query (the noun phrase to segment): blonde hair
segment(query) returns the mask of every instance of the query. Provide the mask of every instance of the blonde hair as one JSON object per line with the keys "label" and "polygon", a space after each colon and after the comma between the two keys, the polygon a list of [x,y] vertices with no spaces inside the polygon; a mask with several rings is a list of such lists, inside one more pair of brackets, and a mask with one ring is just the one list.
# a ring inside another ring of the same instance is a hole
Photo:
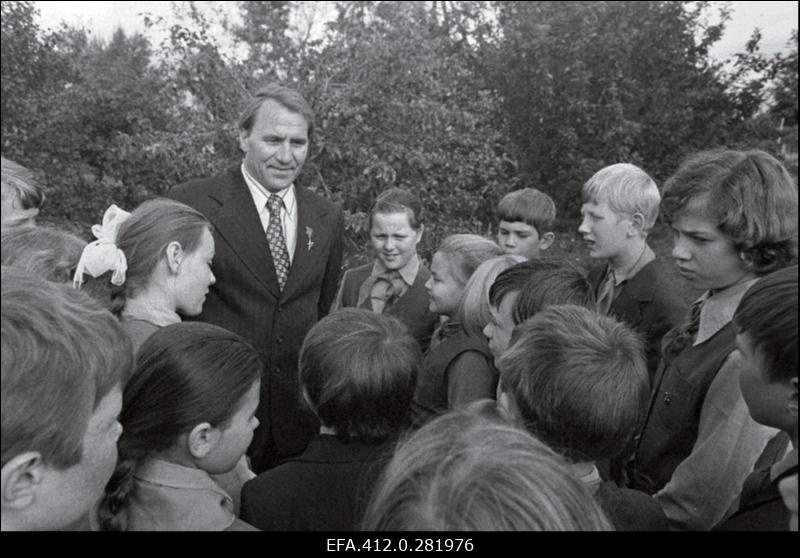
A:
{"label": "blonde hair", "polygon": [[478,235],[472,234],[456,234],[445,237],[436,251],[446,258],[453,276],[464,286],[480,264],[489,259],[503,254],[502,249],[494,242]]}
{"label": "blonde hair", "polygon": [[489,323],[490,313],[489,290],[499,274],[515,264],[527,261],[525,257],[514,254],[504,254],[504,255],[492,258],[480,264],[473,273],[465,287],[456,312],[457,320],[466,334],[472,336],[481,337],[483,328]]}
{"label": "blonde hair", "polygon": [[2,183],[14,189],[17,193],[24,209],[41,208],[45,198],[44,190],[35,178],[32,172],[25,167],[15,162],[4,157],[0,157],[1,165],[2,169],[0,175]]}
{"label": "blonde hair", "polygon": [[582,191],[582,203],[595,203],[606,202],[612,211],[618,214],[633,215],[637,213],[643,216],[643,230],[646,234],[654,225],[657,220],[661,198],[657,185],[647,173],[635,165],[627,163],[619,163],[605,167],[593,175],[584,185]]}

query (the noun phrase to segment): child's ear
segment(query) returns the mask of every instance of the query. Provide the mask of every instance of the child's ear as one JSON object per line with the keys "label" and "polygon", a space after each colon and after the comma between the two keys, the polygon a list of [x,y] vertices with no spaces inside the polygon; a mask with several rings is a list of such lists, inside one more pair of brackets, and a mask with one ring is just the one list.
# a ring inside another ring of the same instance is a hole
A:
{"label": "child's ear", "polygon": [[499,414],[506,420],[513,423],[517,422],[519,418],[519,411],[514,396],[507,392],[501,391],[498,387],[497,407]]}
{"label": "child's ear", "polygon": [[173,274],[177,274],[181,262],[183,258],[183,252],[180,242],[174,241],[169,243],[166,249],[166,260],[169,271]]}
{"label": "child's ear", "polygon": [[539,249],[544,250],[548,249],[554,241],[554,232],[547,232],[540,237],[539,244]]}
{"label": "child's ear", "polygon": [[417,232],[417,238],[416,243],[418,244],[421,240],[423,236],[424,230],[424,225],[420,224],[419,229]]}
{"label": "child's ear", "polygon": [[30,506],[34,501],[37,489],[41,486],[43,477],[45,473],[45,467],[39,452],[25,452],[10,459],[2,468],[1,476],[2,480],[2,509],[22,510]]}
{"label": "child's ear", "polygon": [[791,388],[789,395],[789,399],[787,408],[789,413],[793,418],[794,421],[797,422],[799,413],[798,412],[798,379],[799,378],[795,377],[790,380],[790,384]]}
{"label": "child's ear", "polygon": [[644,216],[640,213],[634,213],[631,217],[631,236],[635,236],[640,235],[644,233],[645,223]]}
{"label": "child's ear", "polygon": [[192,456],[196,458],[202,458],[206,457],[218,442],[221,436],[220,430],[211,426],[210,423],[204,422],[194,427],[188,435],[188,448]]}

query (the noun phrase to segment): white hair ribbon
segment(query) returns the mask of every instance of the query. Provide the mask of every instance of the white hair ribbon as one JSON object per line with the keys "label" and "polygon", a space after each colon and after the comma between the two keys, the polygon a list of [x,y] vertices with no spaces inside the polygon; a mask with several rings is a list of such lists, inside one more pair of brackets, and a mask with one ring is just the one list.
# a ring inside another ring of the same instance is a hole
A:
{"label": "white hair ribbon", "polygon": [[111,283],[118,286],[124,284],[127,267],[126,255],[116,246],[116,239],[119,227],[131,214],[112,204],[106,211],[103,217],[102,225],[92,225],[92,232],[97,240],[90,243],[85,247],[77,266],[72,285],[79,290],[83,282],[83,274],[87,273],[96,278],[109,271],[113,271]]}

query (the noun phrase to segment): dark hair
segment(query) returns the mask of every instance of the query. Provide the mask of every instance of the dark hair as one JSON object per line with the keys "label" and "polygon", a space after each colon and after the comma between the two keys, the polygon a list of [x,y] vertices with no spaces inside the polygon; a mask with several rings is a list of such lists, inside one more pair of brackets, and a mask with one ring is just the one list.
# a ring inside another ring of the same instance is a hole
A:
{"label": "dark hair", "polygon": [[107,486],[98,511],[101,527],[105,530],[126,530],[127,506],[135,487],[133,475],[139,463],[155,453],[171,448],[178,437],[204,421],[222,429],[238,411],[241,400],[261,376],[262,364],[256,350],[241,337],[220,327],[200,322],[185,322],[162,327],[146,340],[137,354],[136,370],[124,390],[122,408],[119,420],[124,430],[118,442],[119,458],[116,469]]}
{"label": "dark hair", "polygon": [[528,433],[507,423],[491,418],[491,410],[478,413],[457,409],[439,416],[398,444],[392,459],[377,481],[362,522],[362,529],[370,531],[551,531],[614,530],[585,484],[574,476],[560,456]]}
{"label": "dark hair", "polygon": [[383,214],[402,213],[406,213],[411,228],[418,231],[423,224],[422,217],[422,207],[418,198],[415,194],[408,190],[400,188],[391,188],[378,195],[369,215],[369,225],[371,228],[373,216],[379,213]]}
{"label": "dark hair", "polygon": [[561,265],[561,262],[552,258],[539,258],[518,263],[499,273],[489,290],[489,301],[491,306],[498,307],[506,296],[512,293],[520,291],[528,281],[535,270],[552,269]]}
{"label": "dark hair", "polygon": [[593,461],[614,457],[623,450],[633,435],[649,398],[649,380],[642,341],[636,333],[617,320],[574,305],[548,307],[514,329],[516,338],[497,362],[502,390],[512,395],[526,428],[549,446],[574,462]]}
{"label": "dark hair", "polygon": [[24,269],[39,277],[59,283],[71,283],[76,268],[86,242],[70,233],[59,229],[42,226],[32,226],[28,225],[3,229],[2,234],[2,264]]}
{"label": "dark hair", "polygon": [[797,262],[798,193],[796,184],[784,166],[772,156],[762,151],[746,151],[714,150],[701,152],[690,156],[666,183],[662,194],[661,213],[666,222],[672,223],[678,214],[685,209],[689,201],[705,195],[705,212],[723,233],[733,241],[736,247],[749,261],[755,274],[762,275]]}
{"label": "dark hair", "polygon": [[420,354],[419,346],[403,323],[397,319],[362,309],[346,308],[335,312],[324,318],[311,328],[302,345],[299,360],[299,377],[310,406],[324,426],[335,429],[337,436],[344,440],[357,439],[371,443],[384,440],[397,434],[408,425],[410,406],[414,391]]}
{"label": "dark hair", "polygon": [[549,306],[569,304],[595,309],[596,301],[594,290],[583,272],[574,265],[565,260],[552,260],[532,271],[528,280],[521,290],[513,311],[514,324],[518,324],[531,317]]}
{"label": "dark hair", "polygon": [[741,300],[732,320],[735,328],[741,333],[747,333],[755,349],[761,349],[766,360],[766,377],[771,381],[785,381],[798,376],[798,266],[794,265],[764,276],[749,288]]}
{"label": "dark hair", "polygon": [[556,208],[552,199],[546,194],[535,188],[524,188],[505,195],[499,202],[497,212],[498,220],[510,222],[523,222],[534,227],[540,236],[553,230],[556,214]]}
{"label": "dark hair", "polygon": [[91,415],[104,397],[114,389],[129,372],[133,362],[131,343],[116,319],[107,311],[85,294],[74,290],[71,285],[50,282],[22,270],[3,266],[2,271],[2,402],[2,463],[14,456],[30,450],[41,452],[43,462],[62,470],[78,463],[82,457],[82,443]]}
{"label": "dark hair", "polygon": [[156,198],[140,204],[119,227],[115,241],[116,247],[124,253],[127,265],[125,283],[119,287],[110,283],[112,272],[108,272],[97,278],[86,275],[82,289],[86,290],[91,296],[105,304],[116,315],[120,315],[125,306],[125,300],[146,286],[161,259],[165,257],[166,249],[171,242],[178,242],[185,253],[193,253],[199,246],[205,229],[213,233],[213,226],[202,213],[182,203],[167,198]]}
{"label": "dark hair", "polygon": [[243,110],[240,116],[238,126],[240,130],[248,132],[252,130],[257,113],[263,104],[268,100],[272,100],[291,112],[299,113],[306,120],[308,127],[307,134],[310,139],[313,135],[315,120],[315,115],[313,110],[301,93],[295,90],[275,83],[271,83],[261,87]]}

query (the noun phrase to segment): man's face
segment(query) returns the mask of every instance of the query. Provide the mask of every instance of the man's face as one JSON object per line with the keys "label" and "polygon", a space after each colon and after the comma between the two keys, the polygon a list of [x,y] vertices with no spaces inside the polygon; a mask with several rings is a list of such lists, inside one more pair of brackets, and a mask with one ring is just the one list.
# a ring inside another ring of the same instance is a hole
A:
{"label": "man's face", "polygon": [[515,326],[513,318],[513,310],[519,295],[518,291],[507,294],[504,298],[502,298],[498,307],[489,305],[490,319],[483,332],[488,341],[489,347],[496,361],[507,348],[509,345],[512,333]]}
{"label": "man's face", "polygon": [[292,185],[302,168],[308,152],[308,121],[299,113],[291,111],[270,98],[263,103],[257,112],[251,131],[240,131],[240,147],[245,153],[244,164],[249,174],[270,192],[278,192]]}

